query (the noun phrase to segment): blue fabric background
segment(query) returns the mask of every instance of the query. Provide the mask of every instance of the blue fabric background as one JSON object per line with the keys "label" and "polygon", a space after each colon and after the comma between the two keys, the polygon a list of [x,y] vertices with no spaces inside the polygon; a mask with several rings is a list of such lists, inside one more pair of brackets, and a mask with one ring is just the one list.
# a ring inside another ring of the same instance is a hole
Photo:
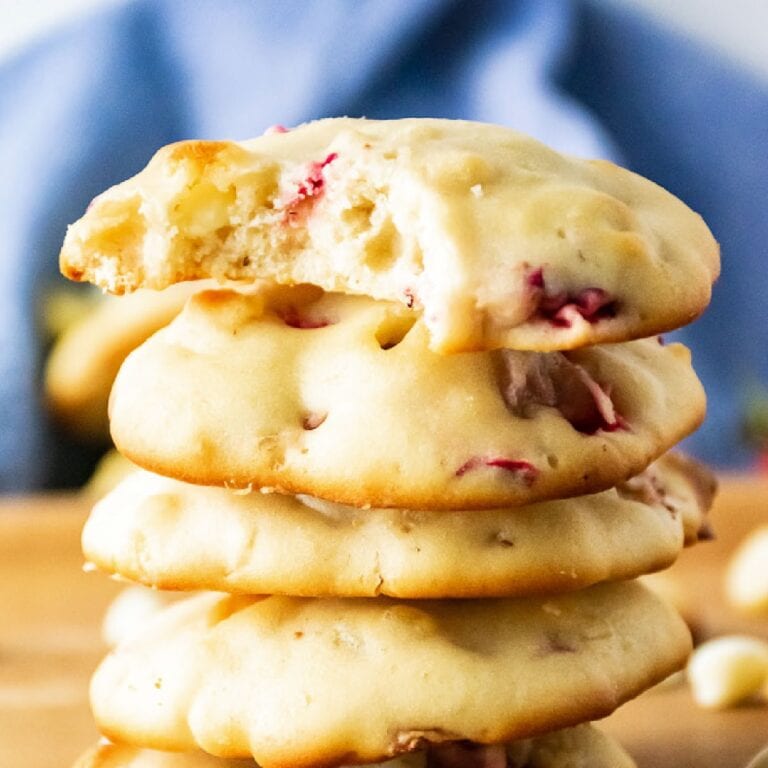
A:
{"label": "blue fabric background", "polygon": [[0,67],[0,471],[0,490],[33,488],[79,478],[70,466],[77,454],[49,425],[40,404],[41,351],[38,301],[57,278],[57,252],[67,224],[81,215],[91,197],[139,170],[158,146],[182,138],[246,138],[277,122],[289,125],[328,115],[459,117],[497,122],[528,132],[566,152],[614,158],[665,185],[705,216],[723,246],[724,272],[708,315],[679,334],[694,348],[695,362],[711,397],[708,422],[687,447],[718,465],[742,465],[750,459],[740,434],[746,382],[753,376],[768,382],[768,277],[765,254],[768,237],[768,87],[711,54],[631,12],[594,2],[541,0],[133,0],[66,28]]}

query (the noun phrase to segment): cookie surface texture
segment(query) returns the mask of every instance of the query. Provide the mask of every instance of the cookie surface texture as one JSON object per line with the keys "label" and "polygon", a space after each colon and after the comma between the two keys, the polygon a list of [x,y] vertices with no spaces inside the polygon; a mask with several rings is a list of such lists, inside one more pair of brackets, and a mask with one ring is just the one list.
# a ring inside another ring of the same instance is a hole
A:
{"label": "cookie surface texture", "polygon": [[662,346],[654,339],[555,353],[499,351],[440,356],[428,350],[425,324],[407,310],[390,303],[297,287],[243,295],[229,291],[196,293],[178,318],[127,357],[113,388],[110,413],[113,439],[121,452],[144,469],[198,484],[274,488],[283,492],[307,494],[350,505],[418,509],[466,509],[511,506],[600,491],[636,474],[699,424],[706,408],[702,388],[691,368],[689,351],[677,344]]}
{"label": "cookie surface texture", "polygon": [[117,293],[141,287],[162,287],[179,280],[205,277],[240,279],[270,278],[286,284],[311,283],[327,290],[366,295],[423,308],[432,349],[447,352],[500,348],[551,350],[644,337],[685,324],[704,310],[719,270],[719,247],[699,216],[657,185],[609,163],[566,158],[532,139],[498,126],[450,120],[382,120],[328,119],[241,143],[189,141],[162,148],[141,173],[96,198],[83,218],[69,229],[61,255],[62,272],[74,280],[88,280]]}
{"label": "cookie surface texture", "polygon": [[508,742],[601,717],[682,665],[690,649],[690,637],[682,620],[664,603],[634,582],[619,582],[556,597],[509,600],[419,601],[314,599],[202,595],[171,607],[108,656],[92,678],[91,701],[99,729],[111,740],[154,749],[179,750],[201,749],[222,757],[252,757],[264,768],[375,762],[437,742],[463,740],[489,744]]}
{"label": "cookie surface texture", "polygon": [[[439,746],[426,750],[404,754],[383,763],[367,764],[372,768],[447,768],[481,768],[485,766],[498,765],[508,768],[635,768],[635,764],[616,741],[591,725],[584,724],[507,745],[496,745],[489,747],[467,744]],[[74,768],[257,768],[257,764],[251,760],[217,758],[201,751],[176,753],[148,750],[130,746],[102,743],[83,755]]]}
{"label": "cookie surface texture", "polygon": [[85,558],[106,572],[162,589],[211,590],[236,593],[311,596],[373,597],[380,594],[404,598],[508,596],[575,590],[600,581],[630,578],[671,565],[685,542],[695,542],[709,502],[697,493],[702,468],[679,464],[677,457],[667,456],[631,481],[599,494],[505,510],[433,512],[390,509],[361,510],[308,497],[254,492],[244,495],[220,488],[201,487],[139,471],[96,505],[82,533]]}

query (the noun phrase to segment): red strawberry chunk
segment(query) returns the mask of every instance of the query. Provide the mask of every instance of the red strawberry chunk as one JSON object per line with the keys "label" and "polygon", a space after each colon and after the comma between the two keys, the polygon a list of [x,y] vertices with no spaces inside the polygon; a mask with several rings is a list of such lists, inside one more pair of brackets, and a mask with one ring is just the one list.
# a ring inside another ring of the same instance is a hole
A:
{"label": "red strawberry chunk", "polygon": [[405,303],[408,308],[413,308],[418,303],[418,299],[416,293],[414,289],[410,287],[406,287],[403,292],[405,299]]}
{"label": "red strawberry chunk", "polygon": [[609,395],[591,376],[582,366],[576,366],[578,374],[592,397],[596,412],[594,419],[596,423],[595,429],[590,431],[590,433],[600,430],[613,431],[626,426],[623,420],[617,412]]}
{"label": "red strawberry chunk", "polygon": [[591,323],[595,323],[601,319],[615,316],[617,308],[615,300],[603,289],[596,287],[588,287],[573,295],[565,291],[548,294],[542,268],[538,267],[528,272],[525,279],[527,287],[534,295],[535,314],[547,320],[556,327],[570,328],[577,317],[580,316]]}
{"label": "red strawberry chunk", "polygon": [[576,297],[574,302],[580,314],[586,319],[590,319],[594,318],[609,305],[612,301],[606,292],[602,289],[593,287],[582,290]]}
{"label": "red strawberry chunk", "polygon": [[287,217],[291,217],[296,215],[301,204],[305,201],[312,198],[316,199],[320,197],[325,187],[325,168],[338,158],[338,153],[333,153],[329,154],[323,161],[317,161],[309,164],[307,176],[298,184],[295,195],[284,206]]}
{"label": "red strawberry chunk", "polygon": [[507,768],[507,758],[505,745],[483,745],[465,741],[454,741],[430,745],[427,754],[427,768]]}
{"label": "red strawberry chunk", "polygon": [[585,434],[594,434],[600,430],[609,431],[627,427],[626,422],[616,410],[608,390],[595,381],[586,369],[570,360],[566,354],[556,353],[541,355],[502,349],[500,355],[503,366],[500,383],[502,396],[509,410],[515,415],[522,418],[532,418],[541,406],[555,407],[574,429]]}
{"label": "red strawberry chunk", "polygon": [[311,412],[305,415],[302,420],[302,426],[304,430],[311,431],[322,425],[325,421],[328,415],[327,413]]}
{"label": "red strawberry chunk", "polygon": [[537,468],[529,462],[522,460],[511,459],[503,457],[489,457],[475,456],[466,461],[455,473],[456,477],[461,477],[468,472],[484,466],[502,469],[518,475],[523,482],[527,485],[531,485],[537,477],[539,472]]}
{"label": "red strawberry chunk", "polygon": [[301,314],[297,308],[293,307],[289,307],[276,311],[276,313],[284,323],[290,327],[300,329],[319,329],[334,324],[336,321],[323,317],[313,317]]}
{"label": "red strawberry chunk", "polygon": [[539,267],[527,273],[526,280],[528,286],[533,289],[543,289],[544,287],[543,268]]}

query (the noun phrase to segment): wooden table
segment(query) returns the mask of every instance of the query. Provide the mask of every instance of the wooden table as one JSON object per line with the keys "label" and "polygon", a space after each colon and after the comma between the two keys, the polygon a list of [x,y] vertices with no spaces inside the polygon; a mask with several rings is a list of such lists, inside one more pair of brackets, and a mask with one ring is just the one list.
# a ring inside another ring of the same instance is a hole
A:
{"label": "wooden table", "polygon": [[[102,575],[82,573],[78,533],[86,515],[87,503],[76,496],[48,496],[0,501],[0,605],[4,609],[0,629],[0,766],[11,768],[67,768],[78,754],[97,737],[86,703],[88,676],[105,650],[99,637],[100,615],[120,587]],[[768,740],[768,706],[745,707],[722,713],[708,713],[695,708],[685,685],[646,694],[622,708],[602,725],[620,738],[643,768],[743,768],[749,756]],[[746,620],[727,607],[721,591],[721,570],[728,553],[749,528],[760,521],[768,522],[768,480],[734,478],[725,480],[713,516],[719,540],[688,550],[670,573],[680,580],[699,625],[709,634],[731,631],[745,631],[768,637],[768,620]]]}
{"label": "wooden table", "polygon": [[[693,703],[685,684],[675,687],[652,691],[624,706],[601,724],[605,730],[617,736],[637,761],[640,768],[744,768],[750,757],[768,742],[768,705],[746,706],[722,712],[703,711]],[[679,589],[691,619],[704,638],[725,633],[741,632],[768,638],[768,617],[761,619],[742,617],[729,606],[723,592],[723,568],[735,546],[755,525],[768,522],[768,478],[726,478],[721,481],[721,487],[711,517],[717,538],[684,551],[676,564],[667,572]]]}

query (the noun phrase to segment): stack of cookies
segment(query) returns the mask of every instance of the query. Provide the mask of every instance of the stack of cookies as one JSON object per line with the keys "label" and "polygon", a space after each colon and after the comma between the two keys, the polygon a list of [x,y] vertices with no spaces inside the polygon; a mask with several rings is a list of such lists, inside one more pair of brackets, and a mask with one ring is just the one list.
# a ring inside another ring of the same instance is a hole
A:
{"label": "stack of cookies", "polygon": [[569,159],[503,127],[439,120],[373,121],[334,118],[287,131],[279,126],[251,142],[185,142],[162,149],[141,174],[101,195],[66,235],[62,271],[117,293],[206,278],[238,281],[238,290],[205,290],[193,296],[176,319],[126,358],[109,403],[112,431],[118,450],[141,467],[96,506],[83,534],[86,559],[108,573],[163,589],[202,591],[137,630],[102,663],[92,683],[92,704],[99,728],[110,741],[83,758],[83,766],[235,766],[243,757],[267,768],[307,768],[382,762],[410,766],[632,766],[618,746],[588,724],[684,665],[691,641],[682,619],[632,578],[665,567],[700,534],[713,489],[705,470],[667,451],[701,422],[706,404],[687,351],[656,336],[696,317],[706,305],[719,268],[718,247],[701,219],[660,187],[610,164]]}

